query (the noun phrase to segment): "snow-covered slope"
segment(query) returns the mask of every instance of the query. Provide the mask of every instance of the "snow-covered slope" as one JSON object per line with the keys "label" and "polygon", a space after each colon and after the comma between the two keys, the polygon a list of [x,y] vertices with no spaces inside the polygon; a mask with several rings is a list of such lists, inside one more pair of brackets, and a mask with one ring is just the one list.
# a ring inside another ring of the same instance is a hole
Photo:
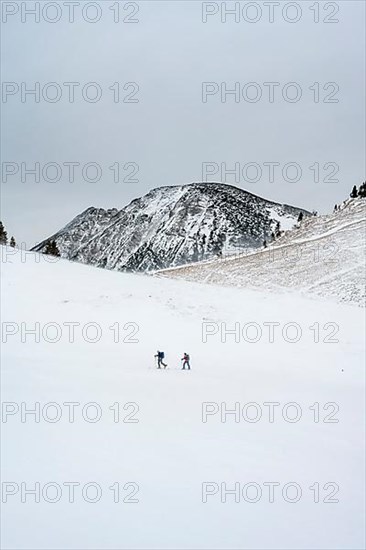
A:
{"label": "snow-covered slope", "polygon": [[299,228],[286,233],[267,248],[252,254],[239,254],[233,257],[164,271],[159,275],[195,281],[240,287],[249,287],[264,290],[287,291],[294,290],[313,295],[364,305],[365,297],[365,271],[366,199],[354,199],[345,202],[342,209],[330,215],[305,218]]}
{"label": "snow-covered slope", "polygon": [[[2,359],[2,397],[9,414],[2,417],[2,486],[12,493],[2,505],[2,547],[9,549],[215,549],[356,550],[364,548],[364,368],[363,355],[364,317],[362,309],[340,304],[310,300],[296,296],[254,292],[247,289],[225,288],[135,274],[123,274],[47,257],[0,247],[3,255],[2,312],[3,332]],[[155,370],[153,355],[159,347],[165,351],[168,370]],[[191,355],[192,371],[180,371],[180,359],[185,350]],[[231,493],[223,503],[225,485],[229,491],[239,484],[239,503]],[[210,403],[208,411],[219,410],[202,422],[202,403]],[[25,490],[37,490],[36,483],[40,484],[40,503]],[[202,501],[203,482],[214,493]],[[219,416],[226,409],[241,409],[238,415]],[[240,329],[238,341],[233,333],[224,339],[224,330]],[[76,403],[74,422],[69,421],[70,403]],[[70,503],[70,482],[76,483],[74,501]],[[40,408],[39,423],[29,410],[36,408]],[[272,340],[268,323],[276,323]],[[270,422],[269,403],[273,404],[274,418]],[[202,331],[213,333],[203,342]],[[114,422],[119,405],[119,422]],[[270,483],[275,495],[270,500]],[[121,491],[116,503],[117,484]]]}
{"label": "snow-covered slope", "polygon": [[[295,224],[301,211],[306,217],[309,212],[291,206],[274,203],[232,186],[218,183],[194,183],[188,185],[157,188],[140,198],[134,200],[122,210],[112,209],[90,208],[78,216],[65,227],[49,238],[56,241],[62,257],[110,269],[144,271],[174,266],[227,254],[239,249],[257,249],[275,228],[278,221],[283,229],[288,229]],[[35,247],[35,251],[44,251],[47,239]]]}

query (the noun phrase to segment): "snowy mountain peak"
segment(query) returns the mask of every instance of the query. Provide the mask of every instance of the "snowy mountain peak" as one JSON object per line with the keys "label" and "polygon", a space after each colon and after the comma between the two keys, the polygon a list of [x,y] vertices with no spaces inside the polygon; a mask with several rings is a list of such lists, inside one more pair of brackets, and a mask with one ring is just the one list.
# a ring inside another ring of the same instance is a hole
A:
{"label": "snowy mountain peak", "polygon": [[270,201],[230,185],[212,182],[160,187],[133,201],[121,210],[90,207],[80,214],[54,235],[34,247],[33,250],[43,252],[49,239],[55,240],[62,257],[110,269],[140,271],[160,269],[232,254],[239,250],[255,250],[262,246],[265,239],[270,240],[279,222],[281,229],[288,230],[296,224],[300,212],[307,217],[309,212],[295,207]]}

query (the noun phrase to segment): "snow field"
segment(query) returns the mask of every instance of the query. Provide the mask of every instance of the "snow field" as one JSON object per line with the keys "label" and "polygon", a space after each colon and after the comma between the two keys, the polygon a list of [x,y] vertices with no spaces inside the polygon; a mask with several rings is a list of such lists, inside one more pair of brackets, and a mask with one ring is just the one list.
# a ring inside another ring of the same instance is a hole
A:
{"label": "snow field", "polygon": [[[29,254],[24,263],[15,252],[2,265],[2,331],[15,331],[2,346],[2,480],[13,485],[1,486],[8,502],[3,503],[2,545],[10,549],[223,548],[268,549],[363,549],[364,517],[363,498],[364,476],[364,375],[363,371],[364,317],[360,307],[307,299],[293,292],[283,295],[137,275],[120,274],[60,260],[51,264],[38,254]],[[156,371],[153,356],[158,348],[164,350],[169,369]],[[243,326],[255,322],[263,332],[257,343],[251,342],[253,325],[243,338]],[[295,343],[292,325],[285,340],[282,329],[291,322],[301,327],[301,337]],[[184,350],[190,354],[192,370],[187,373],[179,369]],[[278,323],[273,343],[269,342],[267,323]],[[27,490],[36,487],[39,482],[39,504]],[[40,341],[28,332],[38,321]],[[75,323],[74,342],[69,342],[69,323]],[[70,503],[70,482],[76,483],[74,501]],[[319,342],[314,342],[314,323],[319,323]],[[36,409],[39,402],[39,422],[26,409]],[[94,343],[87,341],[94,338],[96,324],[102,336]],[[50,343],[57,331],[50,323],[58,324],[60,339]],[[331,338],[339,342],[325,342],[335,327],[339,328]],[[70,422],[70,404],[74,403],[74,422]],[[234,329],[237,322],[241,333],[225,333]],[[215,334],[201,336],[207,328]],[[49,419],[61,412],[57,422]],[[270,502],[270,486],[275,500]]]}

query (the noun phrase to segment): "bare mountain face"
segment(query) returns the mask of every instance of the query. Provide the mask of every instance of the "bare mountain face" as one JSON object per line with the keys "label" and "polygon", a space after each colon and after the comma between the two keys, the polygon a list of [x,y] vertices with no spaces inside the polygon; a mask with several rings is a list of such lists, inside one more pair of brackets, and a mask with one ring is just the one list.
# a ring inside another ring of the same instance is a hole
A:
{"label": "bare mountain face", "polygon": [[35,246],[32,250],[44,252],[47,240],[55,240],[62,257],[84,263],[115,270],[148,271],[177,266],[229,255],[244,250],[254,250],[263,246],[264,238],[269,240],[279,221],[281,229],[290,229],[296,224],[300,211],[305,217],[311,215],[305,210],[272,202],[232,186],[218,183],[193,183],[187,185],[157,188],[140,198],[134,200],[121,210],[113,209],[107,210],[92,207],[87,209],[54,235]]}

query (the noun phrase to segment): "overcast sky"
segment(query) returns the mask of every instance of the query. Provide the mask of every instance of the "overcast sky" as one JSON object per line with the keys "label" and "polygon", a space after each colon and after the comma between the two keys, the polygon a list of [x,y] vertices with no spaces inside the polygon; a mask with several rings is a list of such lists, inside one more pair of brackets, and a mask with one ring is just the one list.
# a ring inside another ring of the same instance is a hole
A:
{"label": "overcast sky", "polygon": [[[52,2],[43,13],[44,2],[40,2],[40,22],[22,8],[34,9],[35,2],[2,2],[2,219],[9,232],[29,247],[56,231],[89,206],[121,208],[134,198],[155,187],[205,180],[224,181],[275,201],[326,212],[346,197],[354,184],[360,184],[364,177],[365,5],[363,1],[275,3],[257,2],[237,2],[239,11],[232,15],[221,12],[221,2],[170,1],[121,2],[117,14],[117,2],[81,2],[74,6],[74,23],[70,22],[72,8],[64,2]],[[38,83],[40,88],[39,102],[23,92]],[[34,168],[36,162],[40,167],[40,182],[24,168]],[[64,82],[75,82],[73,104],[69,99],[70,86]],[[226,2],[226,9],[235,8],[235,2]],[[74,181],[70,181],[71,166],[74,162]],[[102,93],[99,101],[93,102],[96,93]],[[237,90],[226,96],[224,90]]]}

